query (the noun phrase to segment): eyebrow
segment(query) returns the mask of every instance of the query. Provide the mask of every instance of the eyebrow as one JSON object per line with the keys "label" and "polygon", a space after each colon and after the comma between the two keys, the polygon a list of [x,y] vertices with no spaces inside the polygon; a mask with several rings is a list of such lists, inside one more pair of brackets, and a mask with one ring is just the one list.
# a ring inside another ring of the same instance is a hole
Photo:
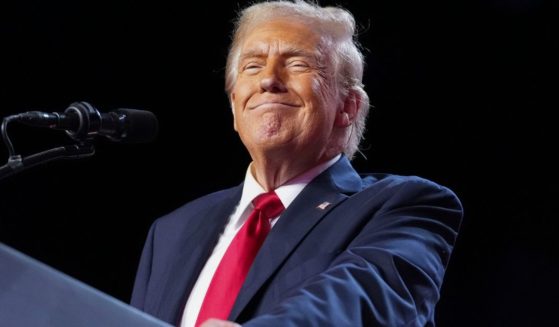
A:
{"label": "eyebrow", "polygon": [[[280,55],[286,57],[302,57],[309,58],[314,60],[319,61],[319,56],[317,52],[312,52],[292,47],[290,47],[281,51]],[[253,49],[241,54],[239,61],[241,62],[249,58],[259,58],[266,57],[268,52],[263,49]]]}

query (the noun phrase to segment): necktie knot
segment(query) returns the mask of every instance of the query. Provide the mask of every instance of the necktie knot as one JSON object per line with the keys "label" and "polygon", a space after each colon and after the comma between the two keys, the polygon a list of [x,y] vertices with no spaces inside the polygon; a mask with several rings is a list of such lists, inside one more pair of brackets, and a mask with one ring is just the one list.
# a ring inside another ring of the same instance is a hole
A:
{"label": "necktie knot", "polygon": [[271,191],[266,193],[261,194],[255,198],[252,202],[256,210],[260,211],[265,218],[271,219],[280,215],[283,210],[285,209],[281,201],[275,192]]}

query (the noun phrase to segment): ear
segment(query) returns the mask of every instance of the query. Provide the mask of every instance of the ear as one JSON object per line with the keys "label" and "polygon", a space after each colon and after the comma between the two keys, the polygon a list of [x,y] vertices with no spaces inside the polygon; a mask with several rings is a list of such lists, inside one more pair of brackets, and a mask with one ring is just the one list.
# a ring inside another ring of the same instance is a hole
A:
{"label": "ear", "polygon": [[355,120],[357,116],[361,102],[361,98],[358,92],[354,90],[350,90],[346,97],[340,109],[336,114],[335,122],[335,126],[340,127],[347,127],[351,125]]}
{"label": "ear", "polygon": [[238,131],[237,126],[236,118],[235,113],[235,107],[234,103],[235,95],[236,94],[232,93],[230,95],[230,104],[233,116],[233,126],[235,131]]}

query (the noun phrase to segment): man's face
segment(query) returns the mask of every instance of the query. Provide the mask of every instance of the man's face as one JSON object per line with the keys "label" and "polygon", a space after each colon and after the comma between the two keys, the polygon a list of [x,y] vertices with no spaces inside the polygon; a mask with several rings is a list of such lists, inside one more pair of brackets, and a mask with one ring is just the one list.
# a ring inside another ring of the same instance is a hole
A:
{"label": "man's face", "polygon": [[231,99],[233,107],[235,128],[251,155],[277,153],[290,156],[305,156],[310,160],[320,160],[331,141],[336,109],[338,102],[327,90],[331,84],[329,80],[332,73],[319,50],[320,38],[316,33],[301,23],[276,20],[259,25],[247,34],[242,44],[238,67],[238,75],[231,93]]}

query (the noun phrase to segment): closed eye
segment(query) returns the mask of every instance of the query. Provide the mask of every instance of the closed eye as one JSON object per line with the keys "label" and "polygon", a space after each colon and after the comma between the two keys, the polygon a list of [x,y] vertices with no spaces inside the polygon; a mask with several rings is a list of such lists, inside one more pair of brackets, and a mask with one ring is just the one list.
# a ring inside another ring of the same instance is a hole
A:
{"label": "closed eye", "polygon": [[289,62],[287,66],[291,71],[298,72],[304,72],[308,71],[311,67],[306,61],[299,60],[296,60]]}
{"label": "closed eye", "polygon": [[242,67],[242,71],[250,74],[258,72],[262,67],[262,65],[254,62],[249,62],[251,63],[248,63]]}
{"label": "closed eye", "polygon": [[294,61],[293,61],[288,64],[289,67],[309,67],[309,64],[304,61],[298,60]]}

